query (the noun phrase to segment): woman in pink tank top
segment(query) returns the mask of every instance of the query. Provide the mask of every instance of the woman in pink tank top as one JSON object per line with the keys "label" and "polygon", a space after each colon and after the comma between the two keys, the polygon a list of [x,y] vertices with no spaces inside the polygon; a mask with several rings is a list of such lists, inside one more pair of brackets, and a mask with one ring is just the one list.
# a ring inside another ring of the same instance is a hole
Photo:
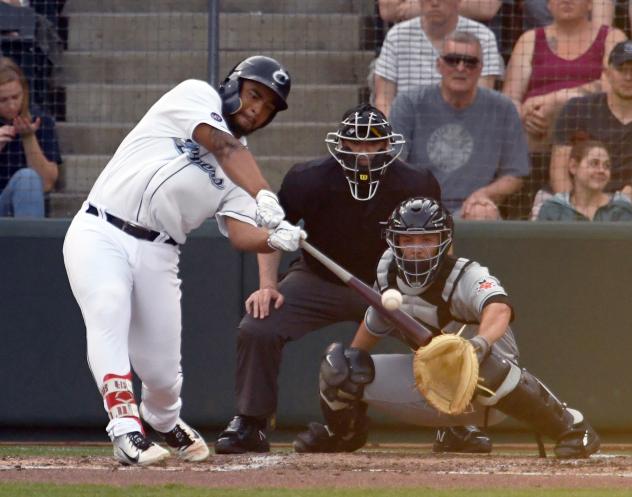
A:
{"label": "woman in pink tank top", "polygon": [[602,69],[607,65],[608,54],[615,44],[627,38],[622,31],[608,26],[594,27],[589,20],[593,0],[549,0],[549,7],[554,20],[551,25],[525,32],[515,45],[508,65],[503,92],[513,100],[519,111],[529,139],[529,145],[532,152],[548,151],[550,144],[549,135],[557,113],[569,99],[589,93],[602,91],[601,84]]}

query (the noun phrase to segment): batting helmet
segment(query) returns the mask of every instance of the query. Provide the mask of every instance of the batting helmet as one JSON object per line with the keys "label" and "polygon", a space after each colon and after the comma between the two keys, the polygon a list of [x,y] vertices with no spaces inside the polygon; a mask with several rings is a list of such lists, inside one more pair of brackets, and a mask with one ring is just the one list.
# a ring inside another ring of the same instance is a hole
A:
{"label": "batting helmet", "polygon": [[[452,242],[454,226],[452,216],[438,201],[423,197],[413,197],[403,202],[394,210],[385,224],[384,234],[387,242],[395,257],[399,277],[412,287],[423,288],[431,284],[436,276],[446,254]],[[436,241],[413,239],[411,235],[433,235],[438,234]]]}
{"label": "batting helmet", "polygon": [[241,107],[240,93],[242,80],[247,79],[263,84],[275,93],[277,97],[276,112],[287,109],[287,100],[291,85],[291,78],[288,71],[277,61],[272,58],[258,55],[249,57],[237,64],[229,73],[219,87],[219,93],[223,102],[223,111],[226,116],[238,112]]}
{"label": "batting helmet", "polygon": [[[402,135],[395,134],[383,113],[376,108],[368,104],[362,104],[345,112],[337,131],[328,133],[325,140],[330,153],[342,167],[353,197],[358,200],[369,200],[374,196],[379,185],[380,178],[389,166],[402,151],[404,140]],[[345,142],[384,142],[384,148],[376,151],[352,151]]]}

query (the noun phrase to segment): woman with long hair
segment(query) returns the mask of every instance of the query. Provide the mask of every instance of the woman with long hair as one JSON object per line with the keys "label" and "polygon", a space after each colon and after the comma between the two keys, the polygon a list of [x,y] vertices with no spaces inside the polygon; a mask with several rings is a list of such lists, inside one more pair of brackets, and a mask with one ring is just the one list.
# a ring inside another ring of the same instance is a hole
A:
{"label": "woman with long hair", "polygon": [[575,142],[571,149],[569,164],[568,168],[572,183],[572,189],[568,192],[561,192],[548,199],[541,207],[537,219],[549,221],[632,221],[632,203],[627,195],[621,192],[609,193],[605,191],[611,177],[610,166],[610,155],[605,145],[600,141],[580,139]]}
{"label": "woman with long hair", "polygon": [[12,60],[6,57],[0,57],[0,216],[27,217],[45,217],[44,194],[52,189],[58,176],[58,165],[61,161],[54,119],[35,106],[29,104],[29,87],[23,72]]}

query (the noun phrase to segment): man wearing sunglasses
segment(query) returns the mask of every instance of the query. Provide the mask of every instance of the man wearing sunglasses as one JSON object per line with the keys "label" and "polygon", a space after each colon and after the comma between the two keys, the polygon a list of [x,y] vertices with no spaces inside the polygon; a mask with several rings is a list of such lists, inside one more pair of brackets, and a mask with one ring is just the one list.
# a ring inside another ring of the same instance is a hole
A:
{"label": "man wearing sunglasses", "polygon": [[440,84],[423,86],[409,92],[399,94],[394,101],[391,113],[391,123],[396,131],[403,134],[407,144],[402,155],[406,161],[413,165],[427,167],[432,170],[441,185],[443,203],[455,217],[474,220],[497,219],[501,218],[498,206],[511,194],[521,189],[523,177],[529,175],[529,162],[526,138],[517,112],[510,99],[497,92],[478,85],[483,70],[482,51],[479,40],[470,33],[457,31],[446,38],[440,57],[435,61],[442,78]]}
{"label": "man wearing sunglasses", "polygon": [[375,105],[388,116],[394,97],[399,93],[411,90],[421,85],[434,84],[440,82],[441,76],[437,69],[435,62],[441,51],[445,37],[455,31],[462,31],[474,34],[481,41],[484,66],[480,84],[492,88],[497,77],[502,77],[504,64],[498,50],[495,36],[491,30],[480,23],[459,15],[459,10],[463,5],[463,0],[418,0],[420,16],[397,24],[389,30],[375,64]]}

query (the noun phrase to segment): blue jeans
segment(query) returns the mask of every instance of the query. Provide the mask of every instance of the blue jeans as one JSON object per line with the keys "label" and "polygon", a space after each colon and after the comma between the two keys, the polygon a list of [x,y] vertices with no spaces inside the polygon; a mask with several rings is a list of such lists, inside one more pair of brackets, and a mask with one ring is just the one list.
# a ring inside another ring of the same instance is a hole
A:
{"label": "blue jeans", "polygon": [[0,193],[0,217],[19,217],[42,218],[45,216],[43,183],[41,178],[37,172],[30,168],[21,168],[11,178],[5,188]]}

